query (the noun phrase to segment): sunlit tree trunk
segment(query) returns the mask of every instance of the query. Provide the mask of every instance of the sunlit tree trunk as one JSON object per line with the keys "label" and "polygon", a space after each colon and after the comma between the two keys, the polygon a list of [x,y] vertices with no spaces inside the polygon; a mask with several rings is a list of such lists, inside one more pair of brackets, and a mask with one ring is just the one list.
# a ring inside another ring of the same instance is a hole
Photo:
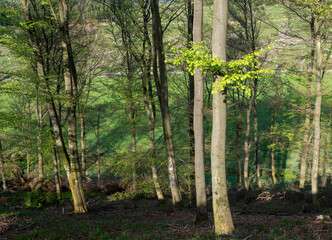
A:
{"label": "sunlit tree trunk", "polygon": [[[168,101],[168,85],[166,69],[165,58],[163,47],[163,35],[161,23],[161,19],[159,11],[159,0],[152,0],[150,3],[152,13],[153,45],[153,68],[154,78],[156,83],[162,116],[164,136],[166,148],[166,153],[168,161],[169,178],[172,196],[172,200],[174,205],[181,203],[181,198],[180,189],[178,183],[178,178],[176,170],[174,150],[173,139],[170,122],[170,117]],[[157,73],[159,68],[159,74]]]}
{"label": "sunlit tree trunk", "polygon": [[[213,208],[215,232],[218,235],[224,235],[231,234],[234,229],[228,198],[226,176],[226,130],[227,108],[226,91],[219,91],[213,95],[213,120],[211,150],[211,163],[212,185]],[[228,0],[214,0],[214,14],[213,25],[212,48],[213,57],[219,57],[220,60],[226,61],[226,42],[227,22]],[[223,76],[218,76],[216,80],[217,80]]]}
{"label": "sunlit tree trunk", "polygon": [[[250,128],[250,118],[252,107],[252,96],[250,95],[248,102],[248,106],[246,114],[246,125],[245,136],[244,149],[245,153],[244,164],[244,182],[245,190],[248,191],[249,189],[249,166],[250,150],[249,146]],[[250,83],[249,85],[251,85]]]}
{"label": "sunlit tree trunk", "polygon": [[275,145],[275,138],[274,127],[275,119],[277,115],[278,111],[278,107],[276,107],[275,112],[272,117],[271,124],[271,173],[273,189],[276,185],[276,181],[275,164]]}
{"label": "sunlit tree trunk", "polygon": [[320,28],[318,20],[316,16],[314,16],[314,21],[315,39],[316,45],[315,43],[317,57],[316,62],[316,68],[315,72],[316,78],[316,97],[314,113],[314,137],[313,156],[312,163],[311,178],[312,190],[313,204],[315,205],[317,204],[318,184],[318,168],[319,164],[320,144],[321,129],[320,124],[321,113],[322,97],[322,84],[323,68],[322,70],[323,64],[323,50],[321,44],[321,37]]}
{"label": "sunlit tree trunk", "polygon": [[311,105],[311,86],[313,75],[314,68],[315,54],[315,39],[314,26],[313,19],[312,17],[311,26],[311,42],[312,40],[311,49],[310,62],[309,69],[309,73],[308,80],[306,88],[306,97],[307,97],[305,122],[304,127],[304,133],[303,137],[302,148],[300,164],[300,183],[299,188],[303,191],[305,186],[305,182],[306,178],[308,151],[310,143],[310,136],[309,138],[310,130],[310,120],[312,112]]}
{"label": "sunlit tree trunk", "polygon": [[258,125],[257,106],[257,100],[258,84],[258,80],[256,77],[254,80],[254,94],[253,98],[254,102],[253,110],[254,120],[254,140],[255,156],[256,174],[257,183],[259,190],[262,190],[262,186],[261,179],[260,170],[259,153],[259,149],[258,130]]}
{"label": "sunlit tree trunk", "polygon": [[[204,154],[204,140],[203,117],[204,91],[204,86],[202,72],[196,68],[194,76],[195,85],[194,106],[194,125],[195,147],[195,174],[196,196],[197,213],[196,222],[199,222],[207,219],[208,216],[206,207],[207,203],[206,198],[205,175]],[[195,43],[200,43],[203,39],[203,31],[202,27],[203,23],[203,0],[194,0],[194,19],[193,38]]]}
{"label": "sunlit tree trunk", "polygon": [[39,179],[43,179],[44,177],[43,161],[42,146],[42,141],[41,137],[42,131],[42,105],[40,101],[39,90],[40,89],[37,89],[36,106],[36,111],[37,131],[37,143],[38,161]]}
{"label": "sunlit tree trunk", "polygon": [[[69,181],[71,182],[70,187],[72,191],[77,194],[73,194],[74,202],[75,212],[79,213],[83,213],[87,212],[81,177],[81,171],[79,163],[78,149],[77,144],[76,114],[77,102],[77,76],[76,69],[69,33],[68,12],[68,8],[66,0],[58,0],[59,14],[60,18],[60,32],[63,52],[62,50],[63,57],[62,61],[63,67],[63,72],[65,83],[65,88],[67,100],[67,104],[68,116],[67,120],[68,124],[68,140],[70,164],[70,177]],[[76,198],[75,200],[74,195]]]}
{"label": "sunlit tree trunk", "polygon": [[0,141],[0,172],[2,180],[3,186],[3,190],[6,191],[7,191],[7,187],[6,180],[5,176],[4,167],[3,152],[1,138]]}

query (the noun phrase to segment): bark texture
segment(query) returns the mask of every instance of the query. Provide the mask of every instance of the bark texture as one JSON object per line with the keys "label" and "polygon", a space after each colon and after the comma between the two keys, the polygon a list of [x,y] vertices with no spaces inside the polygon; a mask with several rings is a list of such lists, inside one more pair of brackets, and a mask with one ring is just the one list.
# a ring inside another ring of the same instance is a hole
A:
{"label": "bark texture", "polygon": [[[206,198],[205,175],[205,168],[204,161],[205,157],[204,152],[204,140],[203,117],[204,93],[204,86],[202,73],[196,68],[194,78],[195,83],[194,110],[194,125],[195,147],[195,174],[196,196],[197,215],[196,220],[198,222],[204,220],[206,220],[208,216],[206,207],[207,203]],[[194,20],[193,37],[195,43],[200,43],[203,39],[203,31],[202,27],[203,23],[203,0],[194,0]]]}
{"label": "bark texture", "polygon": [[153,45],[153,57],[154,55],[153,64],[153,68],[154,78],[157,88],[161,111],[162,116],[163,128],[165,142],[166,148],[166,152],[168,163],[169,178],[170,184],[173,204],[176,205],[181,202],[181,197],[176,169],[175,160],[173,141],[172,131],[171,130],[170,117],[168,101],[168,85],[166,69],[165,58],[163,46],[163,33],[161,23],[161,19],[159,11],[159,0],[152,0],[150,3],[152,13]]}
{"label": "bark texture", "polygon": [[155,106],[153,94],[152,90],[151,77],[151,69],[152,49],[151,42],[148,29],[150,11],[149,10],[149,1],[145,0],[141,5],[142,14],[143,18],[143,27],[144,25],[143,34],[144,35],[143,42],[143,53],[142,57],[143,63],[142,88],[144,103],[148,121],[149,133],[150,154],[151,160],[151,165],[152,177],[156,192],[158,200],[164,200],[164,197],[160,187],[158,175],[157,168],[155,160],[156,156],[155,143]]}
{"label": "bark texture", "polygon": [[252,107],[252,96],[250,95],[248,102],[248,106],[246,114],[246,125],[245,136],[244,149],[245,153],[244,164],[244,186],[246,191],[250,190],[249,189],[249,167],[250,149],[249,143],[250,131],[250,118]]}
{"label": "bark texture", "polygon": [[311,189],[314,207],[317,203],[318,185],[318,169],[319,163],[320,145],[321,129],[320,124],[321,116],[322,94],[322,84],[323,68],[322,70],[323,64],[323,51],[321,43],[321,36],[319,23],[317,17],[314,17],[315,43],[317,57],[316,62],[315,78],[316,76],[316,97],[314,113],[314,138],[313,155],[312,164],[311,177],[312,191]]}
{"label": "bark texture", "polygon": [[1,138],[0,140],[0,171],[2,182],[4,192],[5,191],[7,191],[7,187],[6,180],[4,172],[4,167],[3,152]]}
{"label": "bark texture", "polygon": [[[226,171],[225,167],[226,163],[226,127],[227,111],[226,92],[219,91],[213,95],[213,120],[211,150],[212,189],[213,205],[215,232],[218,235],[227,235],[232,233],[234,229],[228,198],[226,176]],[[227,24],[228,0],[214,0],[214,14],[213,25],[212,48],[213,57],[217,56],[222,60],[226,60],[226,40]],[[222,76],[218,76],[220,79]]]}
{"label": "bark texture", "polygon": [[307,98],[305,119],[304,128],[304,132],[302,146],[302,150],[300,164],[300,183],[299,188],[303,191],[305,187],[305,185],[307,166],[308,151],[310,143],[309,138],[310,140],[310,126],[312,110],[311,107],[311,86],[313,75],[314,68],[315,54],[315,39],[314,26],[313,19],[312,17],[311,26],[311,53],[309,67],[309,73],[308,80],[306,88],[306,96]]}

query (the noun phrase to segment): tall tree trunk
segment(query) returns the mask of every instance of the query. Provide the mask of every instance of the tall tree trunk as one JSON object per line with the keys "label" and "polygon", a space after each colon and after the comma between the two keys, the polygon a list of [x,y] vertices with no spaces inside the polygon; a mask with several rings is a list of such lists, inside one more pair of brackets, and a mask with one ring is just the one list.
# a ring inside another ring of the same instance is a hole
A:
{"label": "tall tree trunk", "polygon": [[[188,72],[189,86],[188,112],[189,140],[189,167],[190,175],[189,173],[190,187],[190,201],[193,206],[196,204],[196,200],[195,171],[195,148],[194,125],[194,84],[194,76],[189,73]],[[194,14],[193,12],[194,8],[191,0],[187,0],[187,40],[188,46],[191,41],[193,41],[193,30]]]}
{"label": "tall tree trunk", "polygon": [[6,191],[7,191],[7,187],[4,168],[3,152],[2,146],[1,139],[0,140],[0,172],[2,180],[3,186],[3,190]]}
{"label": "tall tree trunk", "polygon": [[[212,183],[212,190],[215,233],[218,235],[222,235],[231,234],[234,229],[228,198],[226,176],[226,126],[227,112],[226,91],[219,91],[213,95],[213,120],[211,150],[211,161]],[[214,0],[214,14],[213,25],[212,48],[213,57],[219,57],[220,60],[226,61],[226,42],[227,22],[228,0]],[[215,79],[221,78],[223,76],[219,76]]]}
{"label": "tall tree trunk", "polygon": [[[252,107],[252,96],[250,95],[248,102],[248,106],[246,116],[246,127],[245,136],[244,149],[245,153],[244,166],[244,182],[245,190],[248,191],[249,189],[249,165],[250,151],[249,146],[250,128],[250,118]],[[249,84],[250,86],[252,85],[250,84]]]}
{"label": "tall tree trunk", "polygon": [[321,163],[322,174],[321,177],[321,187],[323,187],[323,188],[327,186],[327,181],[329,168],[329,164],[328,161],[329,161],[328,157],[329,151],[329,147],[328,149],[329,143],[328,136],[326,136],[323,150],[324,151],[323,160]]}
{"label": "tall tree trunk", "polygon": [[242,169],[241,152],[241,144],[242,126],[242,118],[240,122],[239,120],[236,124],[236,137],[237,147],[236,151],[237,165],[237,188],[239,191],[242,187]]}
{"label": "tall tree trunk", "polygon": [[[54,142],[52,148],[52,158],[54,173],[55,183],[57,196],[58,200],[60,200],[62,199],[61,192],[61,186],[60,175],[60,171],[57,157],[55,141],[55,137],[54,132],[53,130],[50,130],[50,134],[52,139]],[[50,128],[52,129],[52,122],[50,117],[49,120]]]}
{"label": "tall tree trunk", "polygon": [[[28,179],[30,175],[30,167],[31,157],[32,141],[32,136],[30,131],[29,134],[27,144],[27,169],[26,167],[27,174],[26,174]],[[28,127],[31,132],[31,126],[30,124],[32,120],[32,115],[30,101],[28,105],[29,119],[29,127]]]}
{"label": "tall tree trunk", "polygon": [[[54,101],[52,97],[52,94],[49,88],[48,78],[47,78],[44,70],[44,66],[43,55],[41,50],[39,46],[39,39],[37,34],[32,24],[27,30],[34,50],[34,54],[36,59],[36,68],[38,76],[40,81],[40,85],[45,97],[47,107],[50,117],[54,133],[55,139],[56,144],[60,155],[62,160],[63,160],[73,198],[75,213],[83,213],[87,211],[87,207],[85,201],[84,194],[82,188],[82,184],[79,170],[77,173],[77,164],[75,164],[75,160],[70,159],[63,138],[61,128]],[[29,9],[29,5],[27,0],[21,0],[22,11],[25,22],[30,23],[34,22],[30,14]],[[63,6],[61,6],[62,10],[61,13],[63,16]],[[62,0],[59,0],[62,5]],[[69,133],[69,139],[71,136]]]}
{"label": "tall tree trunk", "polygon": [[272,117],[271,124],[271,157],[271,170],[272,184],[274,189],[276,185],[275,163],[275,154],[274,150],[275,148],[274,146],[275,142],[274,125],[275,119],[277,115],[278,111],[278,106],[275,110],[275,112]]}
{"label": "tall tree trunk", "polygon": [[67,100],[67,104],[68,116],[67,120],[68,124],[68,149],[70,160],[70,181],[72,181],[72,185],[70,187],[74,189],[71,191],[77,191],[77,197],[80,197],[77,200],[77,206],[75,206],[75,212],[83,213],[87,211],[83,189],[81,175],[81,171],[79,163],[78,149],[77,144],[76,114],[77,102],[77,75],[71,43],[69,33],[68,12],[68,8],[66,0],[58,0],[60,20],[60,32],[62,44],[62,57],[63,71],[65,83],[65,88]]}
{"label": "tall tree trunk", "polygon": [[40,101],[39,90],[40,89],[37,89],[36,106],[36,112],[37,130],[37,143],[38,161],[39,179],[43,179],[44,177],[43,163],[42,144],[41,133],[42,135],[42,105]]}
{"label": "tall tree trunk", "polygon": [[80,113],[80,118],[81,136],[81,159],[82,175],[85,176],[86,174],[86,134],[85,130],[86,124],[86,117],[84,113]]}
{"label": "tall tree trunk", "polygon": [[[195,84],[194,88],[195,92],[194,99],[194,126],[195,148],[195,174],[196,196],[197,213],[196,222],[199,222],[208,219],[206,204],[207,206],[206,195],[205,179],[204,150],[204,140],[203,117],[204,93],[204,85],[202,73],[199,69],[195,70],[194,78]],[[202,27],[203,23],[203,0],[194,0],[194,21],[193,38],[195,43],[200,43],[203,39],[203,31]]]}
{"label": "tall tree trunk", "polygon": [[[164,200],[164,198],[159,182],[157,168],[155,160],[156,156],[155,145],[155,131],[154,133],[155,125],[155,114],[154,110],[155,110],[154,104],[154,100],[152,91],[151,78],[151,60],[152,56],[151,43],[148,30],[149,16],[149,10],[148,12],[149,6],[148,1],[146,0],[141,6],[143,18],[144,29],[143,52],[143,61],[144,67],[143,65],[142,86],[144,103],[148,121],[149,133],[150,152],[152,177],[156,192],[158,200]],[[149,92],[148,90],[148,86],[149,84]],[[150,104],[152,105],[150,109]]]}
{"label": "tall tree trunk", "polygon": [[313,76],[315,56],[315,36],[313,19],[312,17],[311,26],[311,53],[310,58],[309,73],[308,80],[306,88],[306,97],[307,97],[305,122],[304,127],[304,133],[302,145],[302,150],[300,164],[300,183],[299,188],[303,191],[305,187],[307,161],[308,151],[310,143],[309,139],[311,138],[309,137],[310,131],[310,120],[312,111],[311,106],[311,85]]}
{"label": "tall tree trunk", "polygon": [[97,121],[96,132],[97,148],[97,160],[98,176],[98,186],[102,185],[101,184],[101,159],[100,142],[100,137],[99,133],[100,127],[100,109],[98,109],[97,114]]}
{"label": "tall tree trunk", "polygon": [[256,175],[257,183],[259,190],[262,190],[262,186],[261,179],[260,170],[259,155],[259,151],[258,132],[258,126],[257,107],[257,100],[258,84],[258,80],[256,77],[254,80],[254,103],[253,109],[254,119],[254,136],[255,154],[255,159],[256,171]]}
{"label": "tall tree trunk", "polygon": [[320,142],[321,131],[320,122],[321,115],[322,93],[322,84],[323,68],[322,70],[323,64],[323,50],[321,44],[321,37],[320,28],[318,20],[316,16],[314,16],[315,41],[316,52],[317,56],[316,65],[316,97],[314,113],[314,142],[313,151],[312,168],[311,175],[312,193],[313,203],[315,207],[317,203],[318,185],[318,168],[319,164]]}
{"label": "tall tree trunk", "polygon": [[52,148],[52,156],[54,172],[55,183],[57,196],[58,200],[62,200],[61,191],[60,174],[59,169],[57,156],[56,151],[56,149],[54,145]]}
{"label": "tall tree trunk", "polygon": [[[166,69],[165,58],[163,47],[163,35],[160,16],[159,11],[159,5],[158,7],[159,0],[152,0],[150,3],[152,14],[153,43],[154,57],[153,62],[153,66],[154,78],[156,83],[162,116],[164,136],[166,148],[166,153],[168,161],[169,178],[172,196],[172,200],[174,205],[181,203],[181,198],[180,189],[178,183],[178,179],[176,170],[175,159],[172,134],[170,122],[170,118],[168,100],[168,85]],[[157,73],[159,68],[159,74]]]}

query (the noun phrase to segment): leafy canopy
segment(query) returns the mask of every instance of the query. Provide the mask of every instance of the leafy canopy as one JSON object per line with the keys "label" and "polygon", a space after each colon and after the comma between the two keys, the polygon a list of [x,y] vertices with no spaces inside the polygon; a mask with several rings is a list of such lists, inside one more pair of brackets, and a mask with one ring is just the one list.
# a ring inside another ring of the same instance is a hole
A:
{"label": "leafy canopy", "polygon": [[260,62],[258,57],[262,54],[264,50],[268,50],[274,47],[270,46],[264,49],[259,50],[245,56],[241,59],[228,61],[228,62],[221,60],[217,57],[212,57],[210,49],[207,48],[204,42],[200,43],[195,43],[191,42],[187,48],[182,48],[178,49],[173,46],[171,51],[175,54],[174,58],[166,61],[175,65],[187,65],[186,70],[188,70],[190,74],[194,75],[196,69],[200,70],[202,74],[209,73],[216,77],[219,76],[222,78],[216,78],[213,87],[212,94],[226,89],[234,89],[241,88],[250,96],[250,88],[246,86],[246,80],[257,78],[267,74],[272,74],[272,71],[264,69],[260,69],[261,62]]}

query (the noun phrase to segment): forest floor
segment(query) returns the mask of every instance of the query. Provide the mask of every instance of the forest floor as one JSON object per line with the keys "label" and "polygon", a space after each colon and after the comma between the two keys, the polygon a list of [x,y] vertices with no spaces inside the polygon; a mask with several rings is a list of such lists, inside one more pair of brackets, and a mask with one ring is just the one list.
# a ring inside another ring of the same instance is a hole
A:
{"label": "forest floor", "polygon": [[[33,209],[26,208],[26,192],[8,192],[0,194],[0,240],[11,239],[129,239],[215,239],[213,232],[213,218],[210,203],[209,207],[209,220],[199,224],[195,224],[195,209],[187,205],[177,210],[173,210],[172,204],[168,201],[161,203],[154,199],[118,200],[104,194],[88,192],[86,194],[90,213],[80,215],[74,214],[70,198],[66,197],[60,205],[44,207]],[[304,201],[288,201],[285,191],[274,194],[264,192],[253,198],[247,197],[245,201],[235,194],[230,193],[230,199],[235,229],[234,235],[222,239],[244,239],[248,240],[259,239],[316,239],[327,240],[332,239],[332,223],[331,219],[332,207],[322,208],[318,211],[312,211]]]}

